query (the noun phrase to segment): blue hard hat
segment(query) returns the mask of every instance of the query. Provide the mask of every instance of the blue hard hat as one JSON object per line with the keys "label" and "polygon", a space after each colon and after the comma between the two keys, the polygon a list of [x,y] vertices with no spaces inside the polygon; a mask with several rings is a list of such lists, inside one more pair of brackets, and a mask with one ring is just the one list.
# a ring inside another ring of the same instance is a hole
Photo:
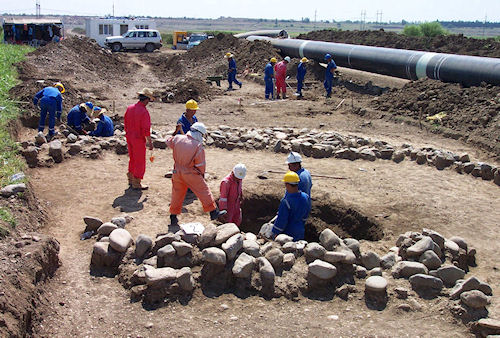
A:
{"label": "blue hard hat", "polygon": [[97,106],[94,106],[93,109],[94,112],[102,110],[102,108]]}
{"label": "blue hard hat", "polygon": [[91,102],[85,102],[85,105],[89,107],[91,109],[93,109],[94,106],[93,105]]}
{"label": "blue hard hat", "polygon": [[325,61],[326,60],[331,58],[332,56],[331,55],[327,53],[327,55],[326,53],[324,59],[325,57]]}

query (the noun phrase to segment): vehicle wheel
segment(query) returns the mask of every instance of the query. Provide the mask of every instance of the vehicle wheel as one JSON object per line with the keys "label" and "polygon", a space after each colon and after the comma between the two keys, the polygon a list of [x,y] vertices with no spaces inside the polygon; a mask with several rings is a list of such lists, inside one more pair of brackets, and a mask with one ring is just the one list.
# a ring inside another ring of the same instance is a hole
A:
{"label": "vehicle wheel", "polygon": [[114,43],[112,46],[112,51],[115,52],[119,52],[122,48],[122,47],[121,43]]}
{"label": "vehicle wheel", "polygon": [[145,47],[145,50],[148,52],[153,52],[154,50],[155,49],[153,44],[149,43],[147,43]]}

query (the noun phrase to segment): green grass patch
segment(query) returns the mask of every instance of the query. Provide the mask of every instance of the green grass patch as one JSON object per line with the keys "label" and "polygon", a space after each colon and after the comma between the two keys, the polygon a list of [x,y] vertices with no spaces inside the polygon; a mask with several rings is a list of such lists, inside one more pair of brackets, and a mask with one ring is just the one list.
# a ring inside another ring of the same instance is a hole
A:
{"label": "green grass patch", "polygon": [[13,63],[21,61],[27,53],[33,50],[32,47],[21,45],[11,45],[0,43],[0,136],[0,186],[2,187],[10,183],[9,177],[14,174],[24,169],[24,162],[20,157],[18,153],[18,148],[15,142],[10,136],[8,129],[8,125],[10,121],[18,118],[20,112],[18,106],[9,97],[9,91],[17,82],[17,73]]}
{"label": "green grass patch", "polygon": [[9,210],[5,208],[1,207],[3,208],[0,208],[0,238],[4,238],[5,237],[10,233],[10,229],[9,228],[4,226],[3,223],[7,224],[10,228],[14,228],[17,224],[16,220]]}

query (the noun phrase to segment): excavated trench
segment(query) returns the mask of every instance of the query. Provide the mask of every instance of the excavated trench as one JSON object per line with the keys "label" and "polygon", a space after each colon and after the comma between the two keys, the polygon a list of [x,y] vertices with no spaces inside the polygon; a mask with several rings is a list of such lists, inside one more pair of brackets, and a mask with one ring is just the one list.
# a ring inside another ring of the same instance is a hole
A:
{"label": "excavated trench", "polygon": [[[359,211],[351,207],[344,205],[338,201],[332,201],[326,196],[313,197],[311,213],[306,223],[305,239],[309,242],[317,242],[319,239],[319,235],[324,229],[328,228],[332,230],[342,237],[351,237],[357,239],[364,239],[374,241],[382,239],[384,235],[382,226],[375,221],[364,215]],[[277,193],[261,193],[245,192],[244,199],[242,205],[242,222],[240,229],[245,232],[258,233],[262,225],[270,220],[276,215],[282,196]]]}

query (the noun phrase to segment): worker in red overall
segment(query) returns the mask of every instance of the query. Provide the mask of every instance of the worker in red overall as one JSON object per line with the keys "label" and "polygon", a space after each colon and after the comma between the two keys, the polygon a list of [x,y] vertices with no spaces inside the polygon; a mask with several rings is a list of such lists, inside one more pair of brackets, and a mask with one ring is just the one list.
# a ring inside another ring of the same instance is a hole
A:
{"label": "worker in red overall", "polygon": [[167,146],[173,150],[174,168],[172,178],[172,197],[170,205],[170,219],[172,225],[178,225],[178,220],[177,215],[181,213],[183,203],[188,187],[195,194],[202,204],[204,212],[209,212],[211,220],[215,220],[221,216],[226,214],[226,211],[219,211],[212,194],[204,178],[206,168],[205,155],[203,144],[203,135],[206,134],[206,129],[203,123],[197,122],[191,126],[191,130],[184,135],[180,134],[171,137],[166,140]]}
{"label": "worker in red overall", "polygon": [[286,81],[285,83],[287,68],[287,64],[291,61],[290,57],[286,56],[283,61],[279,62],[275,65],[275,76],[276,82],[277,94],[276,98],[280,100],[280,92],[284,93],[283,94],[283,99],[286,99]]}
{"label": "worker in red overall", "polygon": [[150,120],[150,115],[146,107],[150,101],[154,101],[154,97],[152,91],[145,87],[143,90],[137,93],[139,96],[139,101],[135,104],[128,107],[124,116],[124,126],[125,130],[129,156],[129,163],[127,176],[129,183],[133,189],[144,190],[148,189],[148,186],[140,184],[143,179],[146,167],[146,146],[151,150],[153,150],[150,134],[151,123]]}
{"label": "worker in red overall", "polygon": [[238,163],[233,169],[230,174],[225,177],[221,182],[220,187],[220,191],[219,206],[221,210],[226,210],[227,214],[225,217],[226,222],[230,222],[240,226],[242,219],[241,205],[242,197],[242,181],[246,174],[246,168],[244,164]]}

